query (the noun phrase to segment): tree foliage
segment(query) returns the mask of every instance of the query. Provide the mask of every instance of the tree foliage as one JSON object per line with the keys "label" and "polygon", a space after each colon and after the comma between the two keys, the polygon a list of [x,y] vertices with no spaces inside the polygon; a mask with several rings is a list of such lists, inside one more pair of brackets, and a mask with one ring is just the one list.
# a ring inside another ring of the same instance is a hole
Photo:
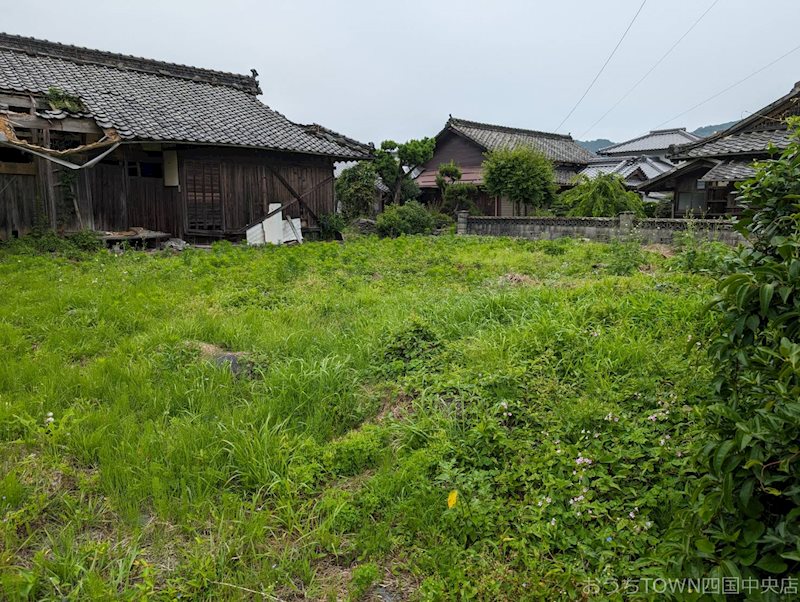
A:
{"label": "tree foliage", "polygon": [[442,197],[444,199],[447,187],[461,180],[462,172],[459,166],[452,160],[448,163],[442,164],[439,166],[436,178],[436,183]]}
{"label": "tree foliage", "polygon": [[491,195],[503,197],[516,204],[534,208],[548,207],[556,199],[556,185],[552,163],[540,153],[527,147],[519,147],[512,149],[500,149],[489,152],[483,164],[484,187]]}
{"label": "tree foliage", "polygon": [[639,195],[626,189],[622,178],[615,174],[602,174],[592,178],[581,176],[575,186],[561,194],[558,202],[568,215],[588,217],[612,217],[624,212],[632,212],[644,217],[644,210],[643,203]]}
{"label": "tree foliage", "polygon": [[380,148],[375,151],[375,167],[378,174],[390,191],[390,202],[401,204],[408,200],[415,198],[418,194],[419,190],[411,179],[414,170],[421,166],[432,158],[435,148],[435,139],[426,137],[418,140],[411,140],[405,143],[400,143],[390,140],[382,142]]}
{"label": "tree foliage", "polygon": [[479,193],[478,187],[471,183],[457,182],[450,185],[445,189],[442,208],[443,211],[448,214],[454,214],[455,212],[464,210],[473,213],[477,212],[476,202],[475,201]]}
{"label": "tree foliage", "polygon": [[755,177],[739,187],[746,211],[736,227],[753,243],[737,252],[728,266],[728,275],[719,284],[719,294],[713,306],[719,323],[708,351],[715,367],[715,396],[704,409],[703,438],[708,443],[697,453],[698,471],[702,476],[692,498],[696,500],[686,517],[679,549],[691,551],[682,561],[713,576],[736,574],[758,578],[797,575],[800,565],[800,139],[796,139],[780,158],[759,164]]}
{"label": "tree foliage", "polygon": [[342,214],[348,219],[372,215],[376,194],[377,172],[371,162],[362,161],[351,167],[344,169],[337,179],[335,185],[336,197],[341,206]]}

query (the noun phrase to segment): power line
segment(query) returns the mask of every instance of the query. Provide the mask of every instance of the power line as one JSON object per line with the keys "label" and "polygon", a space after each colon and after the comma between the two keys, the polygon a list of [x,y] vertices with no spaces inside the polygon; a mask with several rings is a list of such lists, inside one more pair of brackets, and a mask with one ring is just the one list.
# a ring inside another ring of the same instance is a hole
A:
{"label": "power line", "polygon": [[622,97],[596,121],[584,132],[580,136],[581,140],[601,122],[639,86],[673,51],[703,19],[720,0],[715,0],[694,22],[685,32],[653,65]]}
{"label": "power line", "polygon": [[720,91],[673,117],[657,125],[656,128],[660,127],[675,120],[718,97],[735,87],[743,83],[758,74],[800,49],[800,45],[798,45],[793,48],[764,66]]}
{"label": "power line", "polygon": [[554,131],[559,131],[561,127],[574,112],[589,92],[613,57],[623,41],[648,0],[643,0],[642,3],[614,48],[594,78],[586,89],[583,94]]}

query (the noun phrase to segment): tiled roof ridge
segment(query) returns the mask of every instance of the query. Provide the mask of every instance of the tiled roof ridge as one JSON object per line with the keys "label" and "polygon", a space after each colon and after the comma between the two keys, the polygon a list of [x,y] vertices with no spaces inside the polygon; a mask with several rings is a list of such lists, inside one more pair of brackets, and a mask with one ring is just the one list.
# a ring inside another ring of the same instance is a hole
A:
{"label": "tiled roof ridge", "polygon": [[[695,149],[729,136],[742,134],[748,132],[748,127],[756,123],[766,115],[782,105],[782,104],[790,102],[794,97],[795,101],[800,98],[800,82],[796,82],[789,93],[788,93],[759,110],[755,112],[725,129],[717,132],[708,137],[683,145],[676,146],[670,149],[670,154],[676,157],[679,157]],[[775,127],[773,131],[787,129],[783,123]]]}
{"label": "tiled roof ridge", "polygon": [[691,135],[696,136],[696,135],[692,133],[687,131],[686,127],[677,127],[673,128],[669,128],[650,130],[649,134],[673,133],[684,132]]}
{"label": "tiled roof ridge", "polygon": [[539,137],[545,137],[554,139],[573,140],[571,135],[540,131],[486,123],[468,120],[452,117],[451,116],[448,123],[455,126],[462,125],[466,127],[474,127],[480,129],[486,129],[495,131],[499,131],[507,133],[515,133],[533,135]]}
{"label": "tiled roof ridge", "polygon": [[692,133],[687,131],[685,127],[680,127],[678,128],[672,128],[656,130],[651,130],[647,133],[622,142],[616,143],[597,150],[597,153],[603,153],[613,149],[631,144],[655,135],[673,133],[682,133],[695,139],[686,144],[693,144],[704,139]]}
{"label": "tiled roof ridge", "polygon": [[245,75],[208,69],[100,50],[0,32],[0,49],[24,53],[36,56],[46,56],[76,63],[97,65],[124,70],[132,70],[157,75],[230,87],[256,95],[262,93],[257,80],[257,73],[253,69],[251,75]]}
{"label": "tiled roof ridge", "polygon": [[316,123],[309,124],[298,124],[310,134],[338,144],[355,151],[363,152],[370,155],[374,150],[374,146],[371,142],[366,144]]}

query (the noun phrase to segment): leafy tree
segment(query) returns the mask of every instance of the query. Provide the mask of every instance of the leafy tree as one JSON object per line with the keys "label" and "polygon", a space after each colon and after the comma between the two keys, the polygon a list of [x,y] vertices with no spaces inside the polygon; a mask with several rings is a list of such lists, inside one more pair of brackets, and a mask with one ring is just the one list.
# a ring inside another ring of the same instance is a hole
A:
{"label": "leafy tree", "polygon": [[336,180],[335,186],[336,196],[341,206],[344,217],[348,219],[372,215],[376,194],[377,173],[374,166],[370,162],[362,161],[351,167],[344,169]]}
{"label": "leafy tree", "polygon": [[421,166],[432,158],[435,148],[435,139],[427,137],[419,140],[413,140],[400,144],[391,140],[382,142],[380,148],[375,151],[375,167],[379,176],[390,191],[390,201],[396,205],[417,197],[420,191],[411,178],[415,169]]}
{"label": "leafy tree", "polygon": [[552,163],[540,153],[527,147],[519,147],[512,149],[500,149],[489,152],[482,166],[483,170],[484,187],[491,195],[504,197],[518,206],[522,205],[533,208],[548,207],[556,199],[556,186]]}
{"label": "leafy tree", "polygon": [[615,174],[602,174],[592,178],[581,176],[574,187],[563,192],[559,198],[559,204],[570,216],[599,217],[616,216],[623,212],[633,212],[640,216],[644,216],[643,202],[638,194],[625,188],[623,179]]}
{"label": "leafy tree", "polygon": [[442,198],[444,197],[448,186],[459,181],[462,176],[462,172],[458,165],[452,160],[448,163],[442,164],[439,166],[436,178],[436,183]]}
{"label": "leafy tree", "polygon": [[739,249],[728,266],[728,276],[722,279],[713,308],[717,318],[716,332],[708,351],[715,369],[715,395],[703,409],[703,448],[696,453],[698,478],[689,509],[685,513],[680,539],[674,542],[681,567],[716,576],[740,573],[744,578],[789,577],[800,570],[800,120],[794,119],[795,139],[780,158],[758,164],[756,175],[739,188],[746,210],[736,227],[753,245]]}

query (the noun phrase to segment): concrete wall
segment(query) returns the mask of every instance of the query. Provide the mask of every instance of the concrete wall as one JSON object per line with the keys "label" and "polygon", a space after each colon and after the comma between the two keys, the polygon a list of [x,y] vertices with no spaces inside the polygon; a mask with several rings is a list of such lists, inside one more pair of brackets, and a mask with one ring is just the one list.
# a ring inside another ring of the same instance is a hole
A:
{"label": "concrete wall", "polygon": [[562,237],[584,238],[597,241],[608,241],[616,239],[631,239],[640,240],[645,243],[672,243],[674,234],[692,228],[698,236],[712,240],[716,240],[734,246],[744,242],[744,238],[732,228],[733,222],[718,220],[699,220],[650,218],[640,219],[625,213],[616,218],[554,217],[496,217],[470,216],[465,212],[459,212],[457,223],[457,233],[490,236],[505,236],[535,239],[554,239]]}

